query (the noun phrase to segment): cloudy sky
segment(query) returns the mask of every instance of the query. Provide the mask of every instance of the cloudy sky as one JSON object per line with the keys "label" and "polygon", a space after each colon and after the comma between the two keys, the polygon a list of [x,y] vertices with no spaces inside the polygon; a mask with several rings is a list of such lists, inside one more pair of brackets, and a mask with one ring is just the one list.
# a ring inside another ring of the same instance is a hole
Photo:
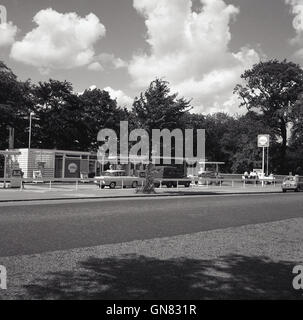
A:
{"label": "cloudy sky", "polygon": [[3,18],[0,25],[0,58],[22,79],[30,78],[35,82],[53,78],[72,82],[76,91],[80,92],[92,86],[107,90],[124,106],[130,105],[133,98],[146,88],[151,81],[157,77],[163,78],[170,82],[173,89],[192,101],[196,112],[208,112],[223,111],[231,113],[239,112],[237,99],[232,95],[233,88],[240,80],[240,74],[258,61],[272,58],[292,60],[303,65],[303,0],[85,0],[0,0],[0,5],[5,6],[7,13],[6,24]]}

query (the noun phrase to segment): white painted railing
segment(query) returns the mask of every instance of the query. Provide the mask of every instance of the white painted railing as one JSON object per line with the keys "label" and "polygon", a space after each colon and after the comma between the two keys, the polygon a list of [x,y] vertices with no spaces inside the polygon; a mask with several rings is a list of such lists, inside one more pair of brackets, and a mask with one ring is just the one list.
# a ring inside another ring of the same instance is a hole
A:
{"label": "white painted railing", "polygon": [[[215,186],[218,187],[241,187],[245,188],[251,186],[255,187],[260,186],[265,187],[267,183],[262,184],[262,182],[258,180],[227,179],[200,179],[196,178],[192,179],[187,178],[173,179],[163,179],[155,178],[155,181],[160,184],[159,187],[162,188],[165,186],[166,182],[173,182],[177,188],[183,187],[185,182],[191,181],[190,188],[204,187],[208,187],[207,188]],[[40,184],[46,186],[50,189],[57,185],[63,186],[72,184],[77,191],[80,185],[90,184],[94,184],[99,185],[98,179],[92,178],[87,179],[73,178],[67,178],[59,179],[55,178],[51,179],[47,178],[40,181],[30,178],[22,178],[22,185],[20,182],[20,189],[23,185],[32,184],[38,185]],[[0,178],[0,187],[2,183],[2,188],[8,187],[12,179],[8,178]],[[274,180],[270,185],[275,186],[282,184],[282,180]],[[143,178],[138,178],[140,181],[137,187],[143,187],[145,182]],[[127,184],[122,178],[121,185],[116,187],[122,188]]]}

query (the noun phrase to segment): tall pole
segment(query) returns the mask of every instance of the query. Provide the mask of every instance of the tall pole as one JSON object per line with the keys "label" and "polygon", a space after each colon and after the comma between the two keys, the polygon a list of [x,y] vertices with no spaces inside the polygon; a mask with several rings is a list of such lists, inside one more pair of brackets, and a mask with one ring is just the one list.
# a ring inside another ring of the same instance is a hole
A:
{"label": "tall pole", "polygon": [[[31,151],[30,153],[31,146],[31,142],[32,126],[32,117],[34,114],[32,111],[30,114],[29,132],[29,136],[28,147],[28,161],[27,159],[28,165],[28,171],[29,169],[29,165],[31,157]],[[31,176],[31,178],[33,174],[32,172]],[[28,176],[29,178],[29,174],[28,172]]]}
{"label": "tall pole", "polygon": [[261,153],[263,153],[262,158],[262,171],[264,177],[265,169],[265,147],[262,147],[263,152]]}
{"label": "tall pole", "polygon": [[6,183],[7,169],[7,157],[4,153],[4,182],[3,187],[6,188]]}
{"label": "tall pole", "polygon": [[29,131],[29,137],[28,148],[30,151],[31,145],[31,132],[32,128],[31,130],[32,124],[32,115],[33,115],[31,111],[30,116]]}
{"label": "tall pole", "polygon": [[262,187],[264,187],[264,183],[265,167],[265,147],[262,147]]}
{"label": "tall pole", "polygon": [[9,131],[9,149],[14,149],[14,128],[8,125],[7,128]]}
{"label": "tall pole", "polygon": [[269,174],[269,147],[267,147],[267,177]]}

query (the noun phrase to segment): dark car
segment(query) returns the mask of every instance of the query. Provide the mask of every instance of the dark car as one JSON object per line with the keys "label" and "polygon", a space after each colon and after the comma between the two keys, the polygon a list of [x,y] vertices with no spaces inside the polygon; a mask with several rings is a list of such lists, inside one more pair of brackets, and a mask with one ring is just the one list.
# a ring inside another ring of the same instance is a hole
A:
{"label": "dark car", "polygon": [[159,166],[155,168],[154,173],[154,185],[157,189],[160,185],[165,186],[168,188],[174,187],[181,186],[189,187],[191,183],[191,179],[186,177],[183,166],[178,167],[172,166]]}

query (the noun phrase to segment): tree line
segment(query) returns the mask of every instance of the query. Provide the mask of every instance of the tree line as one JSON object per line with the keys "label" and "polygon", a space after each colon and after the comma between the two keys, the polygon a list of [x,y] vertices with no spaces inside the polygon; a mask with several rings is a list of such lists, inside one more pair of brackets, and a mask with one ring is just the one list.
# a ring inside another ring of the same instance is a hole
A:
{"label": "tree line", "polygon": [[257,134],[270,134],[271,144],[269,151],[270,161],[270,173],[286,173],[290,172],[302,174],[303,162],[303,71],[300,66],[288,61],[269,60],[265,62],[260,62],[244,72],[233,92],[239,97],[239,107],[246,110],[245,114],[232,116],[226,113],[200,114],[191,112],[193,102],[172,92],[167,81],[160,79],[153,80],[147,89],[134,99],[132,110],[121,107],[110,96],[108,92],[100,89],[86,90],[81,94],[75,93],[71,83],[52,79],[34,84],[30,80],[22,81],[0,60],[0,150],[8,149],[8,126],[15,128],[15,148],[28,148],[29,113],[33,112],[31,148],[58,149],[84,151],[96,151],[98,146],[96,137],[100,129],[107,128],[115,130],[119,136],[119,121],[129,120],[130,128],[143,128],[149,132],[154,128],[206,129],[206,156],[209,161],[223,161],[226,165],[221,169],[226,172],[241,173],[261,166],[261,151],[257,146]]}

